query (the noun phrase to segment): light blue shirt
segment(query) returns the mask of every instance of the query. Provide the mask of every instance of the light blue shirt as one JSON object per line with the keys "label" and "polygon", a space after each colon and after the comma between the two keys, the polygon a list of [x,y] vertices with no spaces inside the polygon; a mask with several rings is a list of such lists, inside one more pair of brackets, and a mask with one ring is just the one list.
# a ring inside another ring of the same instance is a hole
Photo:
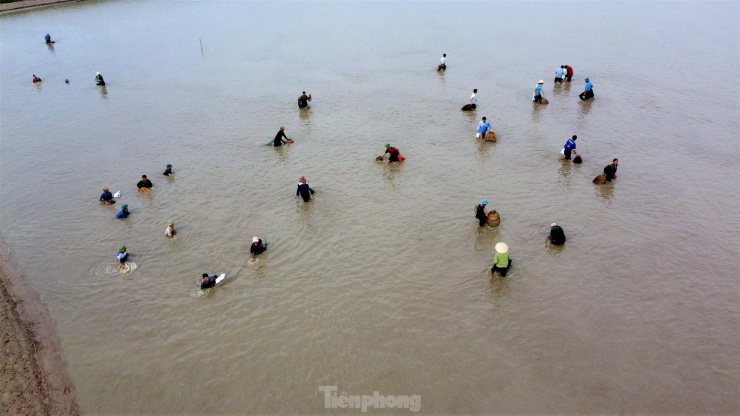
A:
{"label": "light blue shirt", "polygon": [[490,128],[491,130],[491,125],[489,121],[483,122],[484,121],[479,122],[479,123],[477,131],[482,134],[485,134]]}
{"label": "light blue shirt", "polygon": [[590,91],[592,88],[592,83],[590,81],[585,84],[585,91]]}
{"label": "light blue shirt", "polygon": [[563,68],[558,68],[556,72],[556,77],[559,78],[563,78],[564,72]]}
{"label": "light blue shirt", "polygon": [[535,91],[536,93],[536,95],[541,95],[542,88],[542,84],[538,84]]}

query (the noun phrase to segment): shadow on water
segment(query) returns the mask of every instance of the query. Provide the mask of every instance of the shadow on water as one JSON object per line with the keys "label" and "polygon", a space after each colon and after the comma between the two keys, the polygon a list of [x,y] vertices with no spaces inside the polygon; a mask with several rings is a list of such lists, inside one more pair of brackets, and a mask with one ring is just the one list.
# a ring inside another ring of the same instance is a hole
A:
{"label": "shadow on water", "polygon": [[[278,157],[278,161],[284,165],[288,163],[288,150],[285,148],[289,145],[284,145],[280,146],[274,147],[276,146],[269,146],[276,152]],[[291,144],[291,146],[293,145],[295,144]]]}
{"label": "shadow on water", "polygon": [[538,103],[533,101],[532,103],[533,107],[532,114],[532,121],[535,122],[539,122],[541,119],[542,112],[547,105],[541,104]]}
{"label": "shadow on water", "polygon": [[49,51],[53,54],[55,54],[55,51],[54,44],[50,43],[48,43],[46,44]]}
{"label": "shadow on water", "polygon": [[560,255],[564,249],[565,245],[557,245],[551,244],[550,245],[549,240],[545,239],[545,244],[548,254],[554,257],[556,257],[560,256]]}
{"label": "shadow on water", "polygon": [[472,212],[471,224],[472,222],[476,228],[475,233],[475,243],[474,247],[476,251],[489,251],[492,260],[495,251],[494,246],[499,236],[499,232],[498,227],[491,227],[487,225],[483,227],[478,226],[477,220],[474,216],[474,209]]}
{"label": "shadow on water", "polygon": [[591,106],[593,102],[593,99],[582,101],[579,98],[575,97],[580,101],[579,116],[579,121],[581,120],[589,114],[591,110]]}
{"label": "shadow on water", "polygon": [[510,281],[508,277],[505,278],[500,276],[500,274],[496,273],[491,273],[489,268],[487,272],[490,284],[491,294],[494,300],[499,300],[505,296],[509,295],[511,291],[510,285]]}
{"label": "shadow on water", "polygon": [[382,162],[386,164],[385,169],[384,175],[388,181],[393,185],[395,180],[396,176],[400,171],[404,162],[392,162],[394,163],[386,162]]}
{"label": "shadow on water", "polygon": [[614,181],[601,185],[593,185],[598,188],[597,193],[601,200],[606,203],[610,203],[612,198],[614,194]]}
{"label": "shadow on water", "polygon": [[107,100],[108,98],[108,94],[106,86],[102,86],[100,89],[101,98],[104,100]]}
{"label": "shadow on water", "polygon": [[566,160],[561,157],[561,167],[560,167],[558,172],[561,177],[569,179],[573,165],[570,161]]}

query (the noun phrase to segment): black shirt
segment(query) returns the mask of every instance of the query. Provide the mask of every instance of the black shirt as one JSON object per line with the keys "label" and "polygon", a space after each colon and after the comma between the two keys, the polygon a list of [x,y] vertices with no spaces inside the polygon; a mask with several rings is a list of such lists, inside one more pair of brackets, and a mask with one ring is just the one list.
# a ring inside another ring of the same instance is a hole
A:
{"label": "black shirt", "polygon": [[205,289],[214,287],[216,283],[217,276],[215,275],[209,275],[207,280],[201,282],[201,289]]}
{"label": "black shirt", "polygon": [[275,138],[273,143],[275,147],[283,145],[285,142],[281,139],[283,138],[288,139],[284,132],[284,130],[280,130],[275,137]]}
{"label": "black shirt", "polygon": [[613,180],[618,168],[618,166],[613,165],[615,164],[610,164],[605,167],[603,172],[606,176],[606,180],[609,181]]}
{"label": "black shirt", "polygon": [[143,187],[148,188],[152,188],[153,186],[152,182],[150,180],[146,179],[147,180],[142,180],[137,183],[137,186],[139,189]]}
{"label": "black shirt", "polygon": [[262,240],[260,239],[255,246],[254,242],[250,247],[250,253],[256,255],[258,255],[262,253],[266,250],[266,248],[263,244]]}
{"label": "black shirt", "polygon": [[563,230],[560,226],[553,226],[552,228],[551,226],[550,237],[551,243],[555,245],[561,245],[565,243],[566,239],[566,237]]}

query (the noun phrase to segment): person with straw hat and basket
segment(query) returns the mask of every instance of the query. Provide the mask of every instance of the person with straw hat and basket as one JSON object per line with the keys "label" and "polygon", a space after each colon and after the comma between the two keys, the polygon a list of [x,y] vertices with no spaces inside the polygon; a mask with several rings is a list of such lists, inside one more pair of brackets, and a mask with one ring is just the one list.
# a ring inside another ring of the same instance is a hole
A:
{"label": "person with straw hat and basket", "polygon": [[492,273],[499,272],[502,277],[506,277],[507,272],[511,265],[512,261],[510,255],[508,251],[508,246],[505,242],[500,242],[495,245],[496,252],[493,259],[493,264],[491,270]]}

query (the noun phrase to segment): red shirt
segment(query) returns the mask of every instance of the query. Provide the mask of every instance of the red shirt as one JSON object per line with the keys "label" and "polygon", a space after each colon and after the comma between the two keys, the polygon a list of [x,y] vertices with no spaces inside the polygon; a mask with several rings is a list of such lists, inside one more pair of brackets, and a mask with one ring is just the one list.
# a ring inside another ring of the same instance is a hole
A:
{"label": "red shirt", "polygon": [[574,69],[570,66],[566,66],[567,74],[566,72],[567,76],[568,76],[572,77],[574,73],[573,70]]}
{"label": "red shirt", "polygon": [[397,156],[399,155],[399,151],[397,148],[393,147],[389,147],[388,149],[387,147],[385,153],[390,153],[391,156]]}

